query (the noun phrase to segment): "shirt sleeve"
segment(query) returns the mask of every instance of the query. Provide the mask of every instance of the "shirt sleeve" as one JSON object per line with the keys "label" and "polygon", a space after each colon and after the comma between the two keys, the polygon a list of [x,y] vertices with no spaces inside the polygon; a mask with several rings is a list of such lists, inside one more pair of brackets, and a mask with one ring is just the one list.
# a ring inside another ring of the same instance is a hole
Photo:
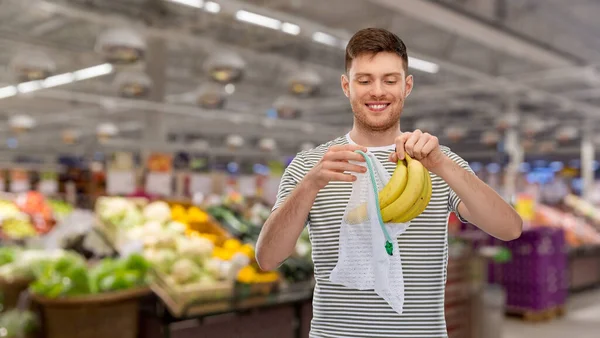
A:
{"label": "shirt sleeve", "polygon": [[271,211],[273,211],[280,207],[286,199],[304,177],[306,173],[306,168],[303,153],[299,153],[295,157],[284,171],[282,178],[279,185],[275,203]]}
{"label": "shirt sleeve", "polygon": [[[462,200],[460,198],[453,189],[450,189],[448,201],[448,205],[449,211],[454,212],[462,223],[468,223],[468,220],[461,216],[458,210],[458,206]],[[465,160],[455,153],[448,148],[442,150],[449,158],[455,162],[461,167],[471,173],[475,175],[475,172],[471,168],[466,160]]]}

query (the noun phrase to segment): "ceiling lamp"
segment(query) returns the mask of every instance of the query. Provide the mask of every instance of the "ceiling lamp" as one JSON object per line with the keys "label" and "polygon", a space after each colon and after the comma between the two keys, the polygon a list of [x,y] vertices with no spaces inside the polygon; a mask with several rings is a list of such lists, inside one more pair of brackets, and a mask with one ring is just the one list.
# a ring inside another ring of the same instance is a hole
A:
{"label": "ceiling lamp", "polygon": [[152,81],[146,73],[142,71],[124,71],[119,73],[115,78],[114,83],[117,89],[119,94],[123,97],[130,98],[140,98],[148,96],[150,92],[152,85]]}
{"label": "ceiling lamp", "polygon": [[559,142],[563,143],[571,141],[575,139],[578,134],[579,133],[577,128],[572,126],[566,126],[559,128],[556,132],[556,137]]}
{"label": "ceiling lamp", "polygon": [[415,122],[415,129],[418,129],[422,131],[422,132],[431,133],[431,134],[435,133],[438,127],[438,123],[435,120],[431,119],[420,119]]}
{"label": "ceiling lamp", "polygon": [[523,123],[523,131],[527,137],[532,137],[543,131],[546,126],[543,120],[542,120],[538,117],[533,117],[526,119]]}
{"label": "ceiling lamp", "polygon": [[296,119],[300,117],[301,113],[300,103],[294,97],[288,96],[282,96],[277,98],[273,105],[273,106],[276,111],[278,118],[283,119]]}
{"label": "ceiling lamp", "polygon": [[246,66],[245,62],[238,54],[231,52],[219,52],[209,57],[204,64],[204,69],[214,81],[221,83],[233,83],[238,81],[242,78],[244,70]]}
{"label": "ceiling lamp", "polygon": [[322,78],[316,71],[307,69],[296,72],[292,75],[289,80],[289,90],[291,94],[303,97],[311,96],[317,93],[322,83]]}
{"label": "ceiling lamp", "polygon": [[496,146],[500,140],[500,136],[499,132],[490,130],[486,131],[481,134],[480,142],[485,145],[488,146]]}
{"label": "ceiling lamp", "polygon": [[509,113],[505,115],[500,117],[495,121],[496,129],[500,131],[504,131],[508,129],[509,128],[516,126],[519,120],[518,114],[514,113]]}
{"label": "ceiling lamp", "polygon": [[550,140],[548,141],[544,141],[539,143],[538,148],[541,153],[549,153],[555,151],[557,147],[557,145],[555,141]]}
{"label": "ceiling lamp", "polygon": [[76,144],[79,140],[83,134],[79,131],[74,129],[66,129],[61,133],[61,137],[64,144],[71,145]]}
{"label": "ceiling lamp", "polygon": [[464,127],[456,126],[450,126],[445,129],[445,133],[448,138],[453,142],[457,142],[463,139],[466,135],[467,131]]}
{"label": "ceiling lamp", "polygon": [[198,88],[196,96],[196,101],[198,105],[204,108],[209,109],[222,109],[226,102],[227,95],[222,86],[217,84],[211,83],[205,83]]}
{"label": "ceiling lamp", "polygon": [[15,115],[9,119],[9,126],[12,131],[16,133],[23,133],[29,131],[35,127],[36,123],[35,119],[28,115],[23,114],[19,115]]}
{"label": "ceiling lamp", "polygon": [[115,124],[111,123],[103,123],[99,125],[98,125],[96,129],[96,134],[99,141],[103,142],[117,135],[119,131],[118,127]]}
{"label": "ceiling lamp", "polygon": [[264,138],[260,140],[258,145],[261,150],[266,152],[270,152],[275,150],[277,145],[275,140],[271,138]]}
{"label": "ceiling lamp", "polygon": [[232,150],[233,150],[241,148],[244,144],[244,140],[242,136],[238,135],[229,135],[226,140],[226,146]]}
{"label": "ceiling lamp", "polygon": [[533,139],[529,138],[526,138],[521,141],[521,145],[524,151],[529,151],[533,149],[535,145],[535,141]]}
{"label": "ceiling lamp", "polygon": [[16,76],[18,82],[22,82],[35,81],[44,79],[55,73],[56,69],[56,64],[48,55],[40,51],[22,51],[14,56],[9,66]]}
{"label": "ceiling lamp", "polygon": [[108,62],[120,64],[129,64],[134,63],[143,59],[147,48],[146,43],[143,37],[132,29],[126,28],[115,28],[104,32],[97,38],[96,49]]}

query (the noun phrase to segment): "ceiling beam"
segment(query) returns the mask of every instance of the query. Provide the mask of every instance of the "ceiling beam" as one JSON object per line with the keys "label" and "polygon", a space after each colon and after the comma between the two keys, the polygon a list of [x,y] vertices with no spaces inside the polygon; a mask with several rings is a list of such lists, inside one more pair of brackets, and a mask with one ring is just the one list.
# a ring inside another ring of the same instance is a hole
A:
{"label": "ceiling beam", "polygon": [[417,19],[447,31],[476,42],[491,49],[542,65],[550,67],[556,67],[572,65],[581,63],[576,59],[532,41],[528,41],[523,37],[485,22],[483,20],[443,5],[437,1],[409,0],[367,0],[384,7]]}

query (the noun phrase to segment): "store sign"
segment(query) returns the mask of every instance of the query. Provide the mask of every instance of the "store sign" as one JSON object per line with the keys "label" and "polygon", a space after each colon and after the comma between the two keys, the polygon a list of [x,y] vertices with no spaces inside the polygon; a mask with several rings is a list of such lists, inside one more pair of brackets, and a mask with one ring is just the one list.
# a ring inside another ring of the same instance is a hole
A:
{"label": "store sign", "polygon": [[154,195],[165,196],[172,196],[173,173],[172,175],[173,167],[173,158],[171,154],[153,153],[148,158],[146,166],[148,170],[148,174],[146,178],[146,184],[145,188],[147,193]]}
{"label": "store sign", "polygon": [[56,195],[58,192],[58,177],[57,173],[53,172],[43,172],[41,175],[41,179],[38,185],[38,191],[44,195],[49,196]]}

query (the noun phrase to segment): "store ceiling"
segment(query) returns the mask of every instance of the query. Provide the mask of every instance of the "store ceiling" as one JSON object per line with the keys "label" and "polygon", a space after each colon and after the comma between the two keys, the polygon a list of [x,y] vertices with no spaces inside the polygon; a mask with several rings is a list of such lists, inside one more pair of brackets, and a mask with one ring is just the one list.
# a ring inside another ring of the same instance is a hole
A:
{"label": "store ceiling", "polygon": [[[510,111],[509,95],[517,97],[515,104],[524,116],[546,122],[537,138],[541,141],[555,139],[555,128],[569,124],[580,130],[600,119],[600,78],[595,62],[600,59],[599,21],[600,4],[592,0],[582,1],[487,0],[437,1],[405,0],[301,0],[215,0],[198,9],[176,2],[201,3],[196,0],[52,0],[5,0],[0,3],[0,67],[0,90],[19,83],[9,65],[19,52],[33,50],[45,52],[56,65],[56,75],[105,63],[95,48],[98,37],[109,28],[132,27],[142,34],[149,45],[162,42],[154,48],[166,51],[165,81],[158,86],[164,90],[164,98],[125,99],[120,97],[114,83],[116,74],[125,70],[144,69],[145,63],[129,66],[115,66],[110,74],[0,99],[0,154],[29,153],[33,154],[88,153],[100,149],[204,150],[191,143],[200,139],[210,141],[209,150],[216,155],[229,153],[223,142],[232,132],[245,137],[245,148],[234,153],[262,157],[256,145],[260,138],[269,137],[277,140],[278,154],[293,155],[304,142],[321,143],[347,131],[352,124],[352,113],[338,83],[343,70],[344,44],[357,29],[369,26],[385,27],[397,33],[406,41],[411,57],[434,63],[440,68],[435,74],[412,68],[416,86],[407,104],[402,122],[402,129],[413,129],[425,119],[439,124],[433,131],[453,150],[474,155],[490,153],[494,148],[482,145],[480,139],[482,132],[493,130],[497,119]],[[224,51],[237,53],[245,62],[244,74],[221,110],[208,110],[197,106],[195,91],[210,80],[202,65],[212,54]],[[315,96],[297,100],[302,113],[296,121],[268,120],[267,112],[278,98],[288,94],[288,78],[304,68],[316,72],[322,79],[320,90]],[[298,35],[255,25],[235,18],[239,9],[299,25]],[[36,120],[36,128],[18,138],[18,148],[3,139],[13,138],[8,122],[10,116],[26,113]],[[95,138],[96,127],[103,122],[113,122],[121,129],[117,138],[100,145]],[[443,126],[467,126],[466,136],[458,142],[447,139]],[[69,128],[78,130],[83,136],[78,145],[65,145],[61,140],[62,131]],[[577,151],[578,138],[562,145],[562,152]],[[154,64],[156,57],[150,50],[146,62]],[[329,35],[335,38],[333,46],[316,40],[328,42]],[[165,127],[147,127],[160,121]],[[328,34],[314,37],[315,31]]]}

